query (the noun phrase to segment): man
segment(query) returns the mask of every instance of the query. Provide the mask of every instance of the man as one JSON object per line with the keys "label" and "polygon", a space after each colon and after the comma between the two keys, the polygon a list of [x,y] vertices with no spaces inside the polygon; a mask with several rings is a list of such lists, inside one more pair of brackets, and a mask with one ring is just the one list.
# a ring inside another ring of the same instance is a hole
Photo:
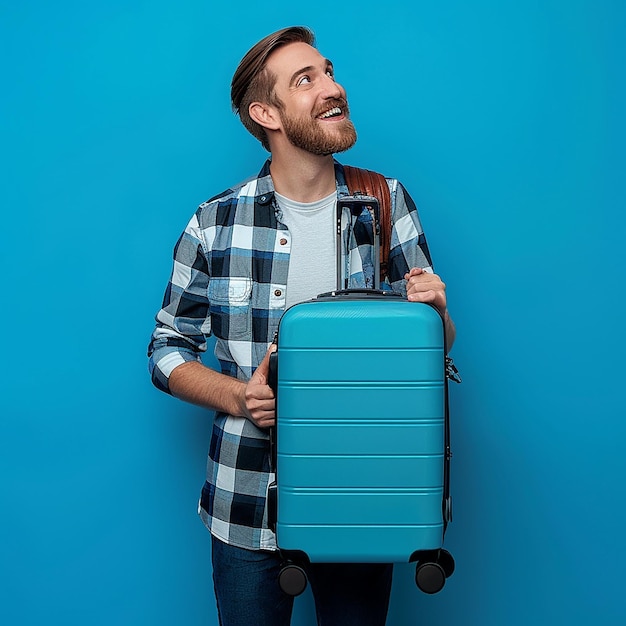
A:
{"label": "man", "polygon": [[[268,529],[266,495],[270,481],[268,431],[275,418],[275,400],[267,381],[270,346],[284,308],[336,288],[334,216],[336,197],[348,194],[342,167],[332,155],[347,150],[357,141],[343,88],[335,81],[332,63],[317,51],[311,31],[295,26],[267,36],[246,54],[232,79],[232,102],[244,125],[272,154],[259,175],[200,205],[175,247],[173,271],[149,349],[152,378],[157,387],[179,398],[216,411],[205,483],[200,500],[200,515],[212,535],[214,586],[222,626],[288,626],[294,601],[280,590],[276,580],[280,565],[274,534]],[[385,623],[391,585],[391,565],[313,565],[308,573],[316,604],[318,622],[323,625],[381,626]],[[392,200],[393,225],[387,286],[406,294],[410,301],[433,303],[444,315],[450,345],[454,337],[454,326],[446,310],[445,285],[433,271],[415,205],[397,180],[388,179]],[[351,287],[369,284],[373,275],[371,246],[357,240],[349,252]],[[216,336],[216,353],[222,372],[212,371],[201,363],[199,354],[206,349],[206,336]]]}

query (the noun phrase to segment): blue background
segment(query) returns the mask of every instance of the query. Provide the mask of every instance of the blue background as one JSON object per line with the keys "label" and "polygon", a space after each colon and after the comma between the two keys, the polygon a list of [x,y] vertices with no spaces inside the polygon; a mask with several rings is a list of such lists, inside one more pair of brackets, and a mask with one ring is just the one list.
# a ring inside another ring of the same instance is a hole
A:
{"label": "blue background", "polygon": [[[343,160],[400,177],[418,203],[438,272],[444,277],[459,336],[453,354],[465,381],[452,389],[455,519],[446,540],[458,567],[442,593],[431,598],[416,591],[410,566],[397,567],[389,624],[515,626],[536,623],[626,624],[623,596],[626,511],[624,493],[624,271],[625,3],[615,0],[385,2],[378,10],[354,1],[295,8],[292,1],[224,3],[195,0],[106,2],[4,0],[0,6],[1,264],[4,274],[0,311],[2,335],[0,450],[0,623],[14,625],[215,624],[208,535],[195,513],[209,436],[210,415],[160,394],[147,381],[145,350],[169,272],[171,248],[198,203],[258,170],[266,154],[229,111],[229,81],[240,58],[261,36],[284,26],[305,22],[316,31],[320,50],[331,58],[349,95],[360,142]],[[310,595],[297,601],[295,625],[312,626]]]}

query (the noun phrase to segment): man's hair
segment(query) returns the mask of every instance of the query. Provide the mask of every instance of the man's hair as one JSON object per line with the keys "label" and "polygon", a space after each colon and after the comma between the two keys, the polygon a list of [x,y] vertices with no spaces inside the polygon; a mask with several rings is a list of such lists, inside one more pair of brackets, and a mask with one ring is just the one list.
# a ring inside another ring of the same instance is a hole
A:
{"label": "man's hair", "polygon": [[252,102],[262,102],[280,107],[282,103],[276,96],[274,92],[277,77],[266,69],[267,60],[271,53],[288,43],[301,42],[314,46],[316,41],[313,33],[308,27],[296,26],[283,29],[269,35],[260,41],[246,53],[234,74],[231,84],[231,100],[233,109],[239,116],[246,129],[258,139],[269,152],[269,145],[265,129],[251,118],[249,112],[249,107]]}

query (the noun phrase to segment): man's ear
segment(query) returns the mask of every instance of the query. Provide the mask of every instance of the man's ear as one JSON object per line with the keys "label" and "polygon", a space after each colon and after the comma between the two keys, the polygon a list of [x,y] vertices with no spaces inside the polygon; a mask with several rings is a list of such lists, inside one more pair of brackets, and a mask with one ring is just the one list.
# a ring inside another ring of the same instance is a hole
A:
{"label": "man's ear", "polygon": [[277,130],[280,126],[280,118],[275,107],[261,102],[252,102],[249,107],[249,114],[252,119],[261,126],[270,130]]}

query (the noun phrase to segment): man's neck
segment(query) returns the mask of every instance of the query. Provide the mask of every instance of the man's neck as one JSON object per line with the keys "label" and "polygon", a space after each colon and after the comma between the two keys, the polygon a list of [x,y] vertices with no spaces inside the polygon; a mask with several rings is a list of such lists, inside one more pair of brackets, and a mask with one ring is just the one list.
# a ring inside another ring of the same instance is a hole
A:
{"label": "man's neck", "polygon": [[306,153],[297,155],[293,154],[273,153],[270,170],[274,187],[278,193],[292,200],[299,202],[312,202],[329,196],[336,188],[333,156],[318,156]]}

